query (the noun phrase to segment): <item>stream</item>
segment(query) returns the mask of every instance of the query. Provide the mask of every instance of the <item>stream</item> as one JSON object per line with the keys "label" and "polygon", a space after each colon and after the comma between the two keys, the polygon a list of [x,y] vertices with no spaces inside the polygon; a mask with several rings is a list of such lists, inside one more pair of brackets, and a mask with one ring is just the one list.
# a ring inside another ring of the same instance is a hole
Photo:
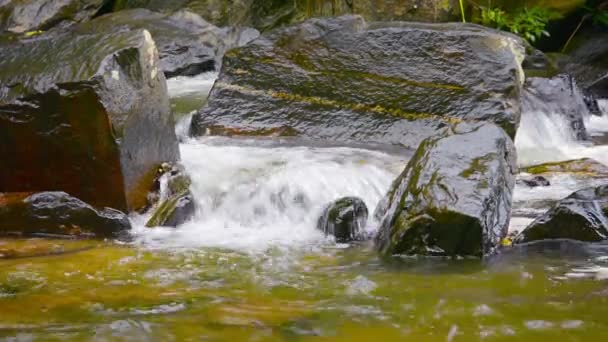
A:
{"label": "stream", "polygon": [[[238,138],[216,137],[188,138],[189,112],[201,106],[217,74],[168,80],[173,109],[180,119],[177,126],[183,163],[193,180],[192,191],[198,205],[194,218],[178,228],[145,229],[146,215],[132,216],[134,238],[132,242],[44,240],[2,240],[0,254],[22,249],[32,253],[0,261],[0,341],[63,340],[134,341],[306,341],[311,340],[338,341],[401,340],[424,341],[500,341],[512,338],[519,340],[599,340],[608,333],[608,245],[557,241],[508,249],[486,261],[405,257],[391,260],[381,260],[370,243],[338,244],[314,228],[325,205],[342,196],[359,196],[372,212],[413,152],[394,147],[339,144],[295,138]],[[597,144],[576,142],[567,124],[548,113],[524,113],[516,141],[520,165],[587,157],[608,164],[608,146],[600,143],[608,131],[608,116],[588,118],[587,127]],[[571,192],[606,180],[561,175],[550,177],[551,187],[537,188],[515,187],[512,230],[522,230],[534,217]],[[366,229],[373,234],[379,222],[370,221]],[[38,250],[53,251],[50,255],[36,256]]]}

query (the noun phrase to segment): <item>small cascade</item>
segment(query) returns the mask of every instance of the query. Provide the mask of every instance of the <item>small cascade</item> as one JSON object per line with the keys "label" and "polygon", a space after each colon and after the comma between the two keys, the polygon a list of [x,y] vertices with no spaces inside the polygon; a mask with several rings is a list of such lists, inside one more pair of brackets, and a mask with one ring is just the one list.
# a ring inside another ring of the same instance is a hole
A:
{"label": "small cascade", "polygon": [[[552,79],[534,78],[527,81],[522,100],[523,106],[521,122],[515,141],[518,154],[518,161],[521,166],[527,166],[547,162],[560,161],[588,157],[593,158],[601,162],[608,163],[608,146],[593,146],[589,140],[590,135],[594,135],[608,130],[608,116],[592,116],[587,107],[582,93],[571,78],[565,75],[561,75]],[[606,106],[605,101],[599,101],[600,105],[605,112]]]}
{"label": "small cascade", "polygon": [[[340,197],[353,196],[361,198],[372,212],[406,162],[402,155],[355,147],[334,147],[289,140],[285,141],[257,139],[236,139],[216,137],[205,137],[198,140],[189,140],[181,145],[182,162],[192,179],[191,190],[197,203],[198,212],[192,220],[176,229],[166,228],[148,229],[141,227],[135,229],[140,242],[150,247],[173,248],[220,247],[248,251],[265,250],[270,247],[310,246],[327,241],[322,233],[316,230],[316,223],[326,205]],[[377,223],[369,222],[367,229],[375,231]]]}

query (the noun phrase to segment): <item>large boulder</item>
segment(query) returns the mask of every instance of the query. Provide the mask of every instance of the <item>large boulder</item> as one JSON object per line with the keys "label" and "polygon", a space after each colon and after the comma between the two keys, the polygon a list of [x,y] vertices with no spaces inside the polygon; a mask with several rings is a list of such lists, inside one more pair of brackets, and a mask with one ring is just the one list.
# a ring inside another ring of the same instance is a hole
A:
{"label": "large boulder", "polygon": [[174,0],[170,1],[160,0],[116,0],[114,4],[114,11],[129,8],[147,8],[155,11],[170,12],[185,8],[195,12],[216,25],[223,26],[227,25],[236,26],[252,26],[262,30],[267,30],[285,24],[290,24],[313,17],[335,16],[349,14],[359,14],[368,20],[381,21],[401,20],[435,22],[455,20],[459,18],[459,5],[458,0],[408,0],[393,1],[373,0],[360,1],[342,0],[294,0],[290,1],[280,0]]}
{"label": "large boulder", "polygon": [[577,191],[559,202],[547,212],[533,221],[515,240],[516,243],[522,243],[550,239],[569,239],[583,241],[595,242],[605,240],[608,236],[608,185],[595,188],[589,188]]}
{"label": "large boulder", "polygon": [[326,236],[333,236],[337,242],[343,243],[353,241],[361,240],[365,238],[364,230],[368,217],[368,210],[366,205],[361,199],[354,197],[346,197],[337,200],[326,206],[317,224],[317,228],[325,233]]}
{"label": "large boulder", "polygon": [[67,236],[90,237],[117,237],[131,228],[128,218],[124,213],[110,208],[96,209],[84,202],[63,192],[44,192],[35,194],[27,193],[0,193],[0,235],[13,234],[28,236],[34,235],[45,236]]}
{"label": "large boulder", "polygon": [[588,140],[589,138],[584,122],[591,114],[587,105],[582,91],[578,88],[574,79],[570,75],[562,74],[551,78],[539,78],[537,77],[527,78],[522,96],[522,108],[525,115],[539,115],[543,113],[562,117],[571,127],[576,139],[581,140]]}
{"label": "large boulder", "polygon": [[158,167],[162,162],[179,160],[179,151],[174,129],[174,121],[170,112],[165,78],[159,67],[158,52],[149,32],[144,30],[117,30],[100,32],[91,22],[66,30],[55,30],[44,35],[0,46],[0,161],[0,192],[15,192],[65,191],[96,207],[110,207],[125,211],[140,208],[146,204],[146,198]]}
{"label": "large boulder", "polygon": [[305,137],[332,140],[400,144],[412,148],[417,148],[421,141],[452,123],[464,121],[492,121],[514,136],[520,117],[520,92],[523,76],[520,64],[524,56],[524,48],[519,38],[475,25],[453,24],[428,24],[397,22],[368,24],[359,16],[345,16],[340,18],[312,19],[302,24],[269,33],[241,48],[232,50],[225,55],[222,71],[211,92],[207,105],[193,117],[192,130],[193,135],[203,135],[209,126],[221,126],[253,131],[289,126]]}
{"label": "large boulder", "polygon": [[221,29],[207,22],[198,15],[186,10],[181,10],[172,14],[165,14],[157,13],[144,9],[133,9],[108,14],[95,19],[89,24],[101,31],[132,30],[148,30],[151,34],[159,51],[160,69],[164,71],[167,78],[181,75],[190,76],[219,69],[224,52],[232,48],[243,45],[259,36],[258,30],[231,28]]}
{"label": "large boulder", "polygon": [[395,180],[387,195],[380,203],[375,214],[382,222],[375,240],[377,248],[384,255],[407,254],[443,256],[474,256],[479,257],[492,253],[506,235],[508,230],[516,169],[515,160],[516,155],[512,140],[502,129],[492,124],[461,124],[436,137],[429,138],[423,142],[400,176]]}
{"label": "large boulder", "polygon": [[589,30],[581,32],[571,45],[568,52],[569,58],[562,61],[564,71],[573,75],[584,90],[598,98],[608,98],[608,31],[604,28],[598,28],[595,30]]}
{"label": "large boulder", "polygon": [[94,16],[103,6],[105,0],[0,0],[0,31],[7,31],[17,33],[21,33],[39,30],[46,30],[59,24],[66,25],[87,20]]}

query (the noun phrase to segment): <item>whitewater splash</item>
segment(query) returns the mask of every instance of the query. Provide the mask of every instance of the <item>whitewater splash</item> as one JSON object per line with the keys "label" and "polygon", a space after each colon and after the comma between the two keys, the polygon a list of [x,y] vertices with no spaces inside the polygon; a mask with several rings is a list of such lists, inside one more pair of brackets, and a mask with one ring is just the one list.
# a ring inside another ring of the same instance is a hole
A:
{"label": "whitewater splash", "polygon": [[[608,165],[608,146],[594,146],[590,143],[578,141],[570,124],[563,116],[539,111],[531,111],[522,113],[520,125],[514,142],[518,153],[518,162],[520,166],[528,166],[548,162],[569,160],[583,158],[591,158]],[[608,113],[601,116],[590,116],[585,119],[585,125],[590,135],[601,135],[608,132]]]}
{"label": "whitewater splash", "polygon": [[[269,140],[207,137],[197,140],[191,140],[181,145],[182,162],[192,178],[192,191],[199,210],[192,220],[176,229],[165,228],[149,229],[143,227],[144,217],[137,220],[139,227],[134,230],[138,242],[152,248],[179,248],[216,247],[247,251],[264,251],[271,247],[279,248],[284,247],[312,246],[332,242],[316,229],[316,223],[323,209],[329,203],[343,196],[356,196],[362,198],[372,213],[406,162],[401,156],[379,151],[348,147],[303,146]],[[378,224],[370,220],[367,229],[374,231]]]}

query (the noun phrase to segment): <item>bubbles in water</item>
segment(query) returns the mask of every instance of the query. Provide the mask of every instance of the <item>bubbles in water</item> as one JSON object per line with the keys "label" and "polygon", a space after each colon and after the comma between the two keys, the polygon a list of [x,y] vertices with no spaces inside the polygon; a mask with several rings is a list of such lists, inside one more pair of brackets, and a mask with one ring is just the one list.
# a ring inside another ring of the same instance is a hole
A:
{"label": "bubbles in water", "polygon": [[[405,166],[405,159],[381,152],[345,147],[280,146],[273,145],[261,146],[256,140],[232,139],[206,137],[180,145],[183,163],[192,178],[192,191],[199,207],[194,219],[176,229],[146,229],[142,227],[134,229],[140,242],[152,247],[217,247],[244,250],[264,250],[272,246],[299,246],[328,241],[316,228],[317,220],[324,206],[340,197],[349,196],[361,197],[372,212],[397,175],[394,169],[395,162]],[[367,228],[374,231],[376,225],[372,221]]]}

